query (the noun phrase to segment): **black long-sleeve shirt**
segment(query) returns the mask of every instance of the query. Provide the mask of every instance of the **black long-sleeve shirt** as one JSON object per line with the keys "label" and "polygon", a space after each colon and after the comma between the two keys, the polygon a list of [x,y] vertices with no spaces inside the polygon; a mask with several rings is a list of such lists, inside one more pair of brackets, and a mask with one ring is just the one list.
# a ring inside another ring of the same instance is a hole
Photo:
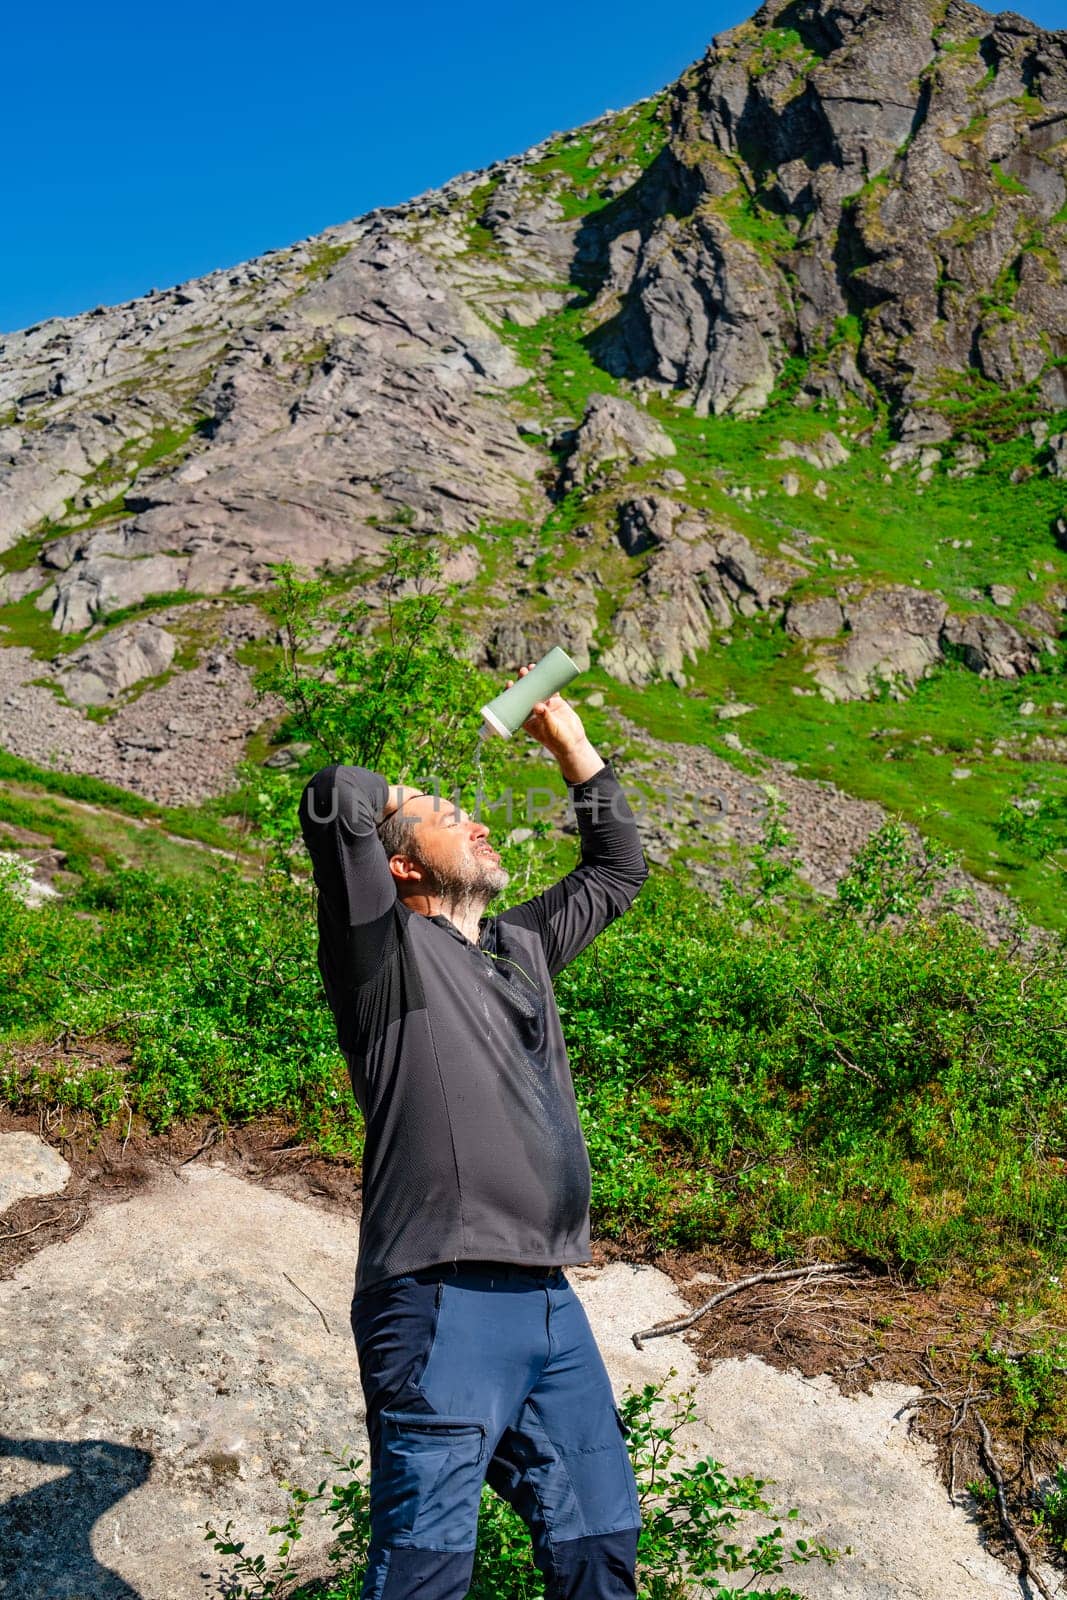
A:
{"label": "black long-sleeve shirt", "polygon": [[574,1264],[589,1261],[590,1167],[551,980],[632,902],[649,872],[630,807],[609,762],[589,779],[569,785],[581,842],[580,864],[543,893],[481,921],[475,945],[445,915],[424,916],[402,904],[377,831],[390,787],[385,778],[362,767],[341,765],[325,768],[311,779],[300,800],[300,819],[318,890],[319,966],[356,1097],[366,1122],[357,1288],[440,1261],[486,1259],[536,1264]]}

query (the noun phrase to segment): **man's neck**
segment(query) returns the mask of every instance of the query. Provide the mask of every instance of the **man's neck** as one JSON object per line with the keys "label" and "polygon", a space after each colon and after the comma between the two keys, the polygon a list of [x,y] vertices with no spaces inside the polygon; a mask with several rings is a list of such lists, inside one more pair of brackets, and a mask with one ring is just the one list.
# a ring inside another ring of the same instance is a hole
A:
{"label": "man's neck", "polygon": [[439,915],[446,917],[472,944],[479,943],[479,924],[487,909],[484,900],[476,899],[448,902],[441,897],[425,895],[411,896],[404,901],[410,909],[428,917]]}

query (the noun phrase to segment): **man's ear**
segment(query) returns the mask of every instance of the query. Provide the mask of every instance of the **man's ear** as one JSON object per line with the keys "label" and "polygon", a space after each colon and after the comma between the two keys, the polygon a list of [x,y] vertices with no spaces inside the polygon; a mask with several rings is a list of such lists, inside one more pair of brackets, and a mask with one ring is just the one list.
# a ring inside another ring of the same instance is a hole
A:
{"label": "man's ear", "polygon": [[394,876],[401,882],[408,883],[421,881],[422,871],[420,865],[413,859],[398,852],[389,858],[389,867]]}

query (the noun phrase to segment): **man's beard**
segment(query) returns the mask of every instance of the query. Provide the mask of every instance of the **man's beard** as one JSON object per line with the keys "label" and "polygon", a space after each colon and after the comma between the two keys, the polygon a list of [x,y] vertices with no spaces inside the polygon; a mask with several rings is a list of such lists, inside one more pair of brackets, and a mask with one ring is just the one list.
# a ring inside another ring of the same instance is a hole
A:
{"label": "man's beard", "polygon": [[442,870],[426,863],[419,863],[425,879],[421,892],[440,898],[454,912],[476,907],[481,910],[508,885],[510,874],[499,863],[482,858],[468,856],[456,864]]}

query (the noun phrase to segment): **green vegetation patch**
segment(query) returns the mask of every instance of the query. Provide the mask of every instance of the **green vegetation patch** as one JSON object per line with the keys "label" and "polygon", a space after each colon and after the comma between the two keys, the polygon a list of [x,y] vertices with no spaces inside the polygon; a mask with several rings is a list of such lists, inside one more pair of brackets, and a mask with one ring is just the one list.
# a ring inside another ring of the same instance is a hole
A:
{"label": "green vegetation patch", "polygon": [[324,244],[317,245],[312,252],[310,260],[300,268],[301,276],[310,281],[316,281],[329,276],[334,266],[348,254],[351,248],[350,244]]}

